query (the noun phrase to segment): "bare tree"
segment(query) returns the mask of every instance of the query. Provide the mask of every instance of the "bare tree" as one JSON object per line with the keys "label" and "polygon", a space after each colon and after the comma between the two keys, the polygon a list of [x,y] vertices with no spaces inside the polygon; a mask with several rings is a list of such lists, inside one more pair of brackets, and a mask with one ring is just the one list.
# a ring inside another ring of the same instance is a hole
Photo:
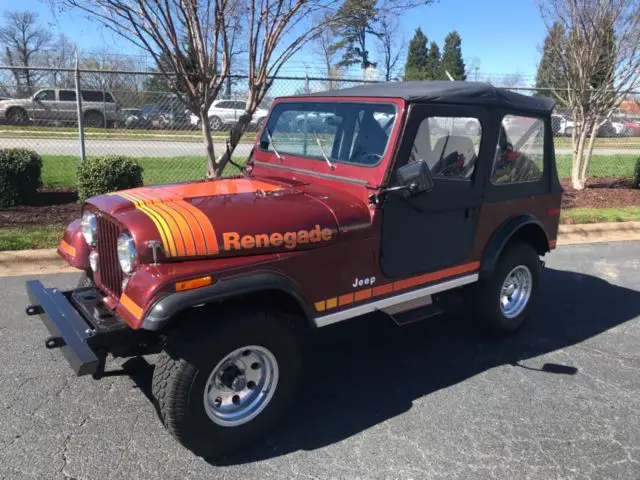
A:
{"label": "bare tree", "polygon": [[[241,0],[246,2],[242,15],[246,22],[248,33],[248,94],[247,109],[230,131],[228,149],[218,160],[216,166],[220,173],[229,160],[246,129],[256,109],[269,89],[274,78],[286,62],[321,31],[344,23],[350,12],[344,13],[345,17],[339,12],[340,0],[274,0]],[[430,4],[433,0],[387,0],[378,6],[377,11],[382,15],[400,12],[422,4]],[[326,19],[317,23],[309,20],[320,17]]]}
{"label": "bare tree", "polygon": [[4,45],[3,59],[5,63],[11,66],[21,67],[12,70],[15,80],[18,95],[25,94],[32,94],[40,79],[47,73],[30,70],[30,67],[43,66],[42,52],[50,46],[51,35],[48,30],[37,26],[38,14],[28,11],[20,12],[6,12],[3,17],[5,23],[0,29],[0,44]]}
{"label": "bare tree", "polygon": [[[337,39],[335,33],[329,28],[324,28],[319,30],[313,38],[313,52],[320,57],[323,65],[324,75],[328,78],[327,87],[330,90],[337,87],[336,83],[334,79],[339,78],[342,74],[343,69],[339,64],[339,59],[341,55],[340,49],[336,47]],[[316,17],[315,22],[326,24],[330,22],[326,15]]]}
{"label": "bare tree", "polygon": [[393,15],[384,15],[379,22],[379,33],[378,40],[379,54],[381,58],[381,62],[379,62],[379,67],[382,71],[382,75],[386,81],[390,81],[393,77],[393,73],[398,65],[401,53],[405,47],[405,41],[399,39],[398,24],[397,18]]}
{"label": "bare tree", "polygon": [[562,67],[560,71],[567,89],[551,88],[552,94],[571,110],[574,122],[572,137],[573,154],[571,178],[573,188],[584,189],[597,133],[602,124],[607,121],[622,100],[640,86],[640,0],[540,0],[540,10],[549,31],[555,23],[561,25],[566,33],[562,36],[549,36],[550,48]]}
{"label": "bare tree", "polygon": [[128,40],[153,58],[159,71],[165,76],[169,87],[183,102],[187,108],[199,115],[207,158],[207,173],[211,178],[222,173],[216,167],[213,142],[207,113],[213,101],[218,95],[230,71],[232,35],[237,32],[239,5],[240,0],[50,0],[55,4],[81,10],[117,34]]}
{"label": "bare tree", "polygon": [[509,88],[513,88],[526,86],[526,80],[523,74],[518,72],[514,72],[516,73],[507,74],[503,76],[500,82],[501,87]]}
{"label": "bare tree", "polygon": [[61,34],[51,46],[51,49],[47,52],[45,60],[47,67],[58,69],[52,71],[50,76],[51,80],[51,85],[59,87],[73,87],[74,83],[73,73],[59,70],[74,68],[74,54],[78,48],[66,35]]}

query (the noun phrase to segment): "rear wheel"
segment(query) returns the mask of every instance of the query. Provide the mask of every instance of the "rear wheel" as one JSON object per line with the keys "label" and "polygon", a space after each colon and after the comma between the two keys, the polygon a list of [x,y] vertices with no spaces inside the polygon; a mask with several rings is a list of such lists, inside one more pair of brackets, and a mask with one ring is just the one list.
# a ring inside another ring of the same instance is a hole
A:
{"label": "rear wheel", "polygon": [[484,327],[493,333],[502,334],[512,333],[519,329],[529,317],[535,304],[538,295],[541,266],[537,252],[531,245],[520,242],[514,242],[505,248],[492,275],[476,284],[470,292],[475,315],[479,315]]}
{"label": "rear wheel", "polygon": [[210,126],[211,130],[215,131],[219,131],[222,130],[223,124],[220,118],[215,116],[209,118]]}
{"label": "rear wheel", "polygon": [[232,306],[216,313],[223,321],[198,322],[170,335],[154,371],[153,392],[162,420],[169,431],[178,441],[198,455],[212,459],[252,442],[272,428],[289,403],[296,385],[301,365],[301,357],[298,338],[283,320],[284,313]]}
{"label": "rear wheel", "polygon": [[99,112],[93,111],[89,111],[84,114],[84,126],[92,128],[99,128],[105,126],[104,119],[103,115]]}

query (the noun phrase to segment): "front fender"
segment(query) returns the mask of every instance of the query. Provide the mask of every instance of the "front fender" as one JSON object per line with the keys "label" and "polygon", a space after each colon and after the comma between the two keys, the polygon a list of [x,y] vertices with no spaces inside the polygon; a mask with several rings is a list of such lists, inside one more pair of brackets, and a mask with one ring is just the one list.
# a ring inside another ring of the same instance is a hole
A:
{"label": "front fender", "polygon": [[209,286],[188,291],[171,293],[157,300],[145,316],[141,324],[142,329],[157,331],[164,328],[175,316],[189,308],[199,305],[223,300],[242,295],[275,290],[280,291],[290,296],[298,305],[305,315],[307,319],[311,319],[311,314],[298,289],[294,282],[282,275],[271,272],[262,272],[223,279]]}
{"label": "front fender", "polygon": [[82,233],[81,223],[81,219],[76,219],[68,225],[63,234],[63,237],[57,249],[57,253],[70,265],[81,270],[86,270],[90,267],[88,257],[90,252],[90,248],[86,242]]}

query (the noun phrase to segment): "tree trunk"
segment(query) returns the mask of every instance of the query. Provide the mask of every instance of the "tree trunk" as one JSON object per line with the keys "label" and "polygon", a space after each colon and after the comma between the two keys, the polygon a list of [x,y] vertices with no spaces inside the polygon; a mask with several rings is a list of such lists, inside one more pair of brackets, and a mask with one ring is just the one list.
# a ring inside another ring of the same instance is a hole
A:
{"label": "tree trunk", "polygon": [[207,112],[202,109],[201,108],[200,115],[201,128],[203,136],[204,144],[207,156],[207,163],[206,174],[207,178],[216,178],[217,176],[215,166],[216,165],[214,153],[214,147],[211,133],[211,129],[208,117]]}
{"label": "tree trunk", "polygon": [[215,169],[217,176],[221,175],[232,156],[235,149],[242,138],[243,135],[252,118],[250,114],[244,113],[239,118],[236,124],[234,125],[229,134],[229,147],[219,158],[215,165]]}
{"label": "tree trunk", "polygon": [[599,122],[595,121],[591,129],[589,141],[586,152],[584,156],[580,173],[580,178],[582,185],[586,185],[587,175],[591,160],[596,136],[599,128]]}
{"label": "tree trunk", "polygon": [[586,120],[583,118],[579,118],[577,122],[574,121],[573,135],[572,139],[573,147],[573,153],[571,178],[573,189],[580,190],[584,189],[584,182],[581,178],[582,165],[584,161],[584,154],[585,140],[589,129]]}

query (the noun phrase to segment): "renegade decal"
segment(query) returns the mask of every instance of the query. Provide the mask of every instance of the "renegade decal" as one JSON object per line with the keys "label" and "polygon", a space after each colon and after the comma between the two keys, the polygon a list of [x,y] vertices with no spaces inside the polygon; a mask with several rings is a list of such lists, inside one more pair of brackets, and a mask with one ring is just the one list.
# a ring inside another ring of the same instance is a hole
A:
{"label": "renegade decal", "polygon": [[327,228],[321,229],[319,225],[315,225],[314,229],[286,232],[282,233],[276,232],[268,234],[245,235],[241,236],[238,232],[227,232],[223,233],[223,248],[226,250],[234,250],[275,247],[283,246],[288,249],[294,249],[299,244],[315,243],[323,241],[329,241],[333,235],[333,231]]}
{"label": "renegade decal", "polygon": [[[339,306],[343,306],[369,299],[373,297],[385,295],[390,293],[434,282],[446,278],[478,270],[480,266],[480,262],[472,262],[465,264],[433,272],[395,281],[369,288],[362,289],[352,293],[346,294],[313,303],[317,312],[322,312]],[[375,276],[369,279],[371,286],[375,281]],[[360,285],[361,279],[356,279],[358,284]]]}

